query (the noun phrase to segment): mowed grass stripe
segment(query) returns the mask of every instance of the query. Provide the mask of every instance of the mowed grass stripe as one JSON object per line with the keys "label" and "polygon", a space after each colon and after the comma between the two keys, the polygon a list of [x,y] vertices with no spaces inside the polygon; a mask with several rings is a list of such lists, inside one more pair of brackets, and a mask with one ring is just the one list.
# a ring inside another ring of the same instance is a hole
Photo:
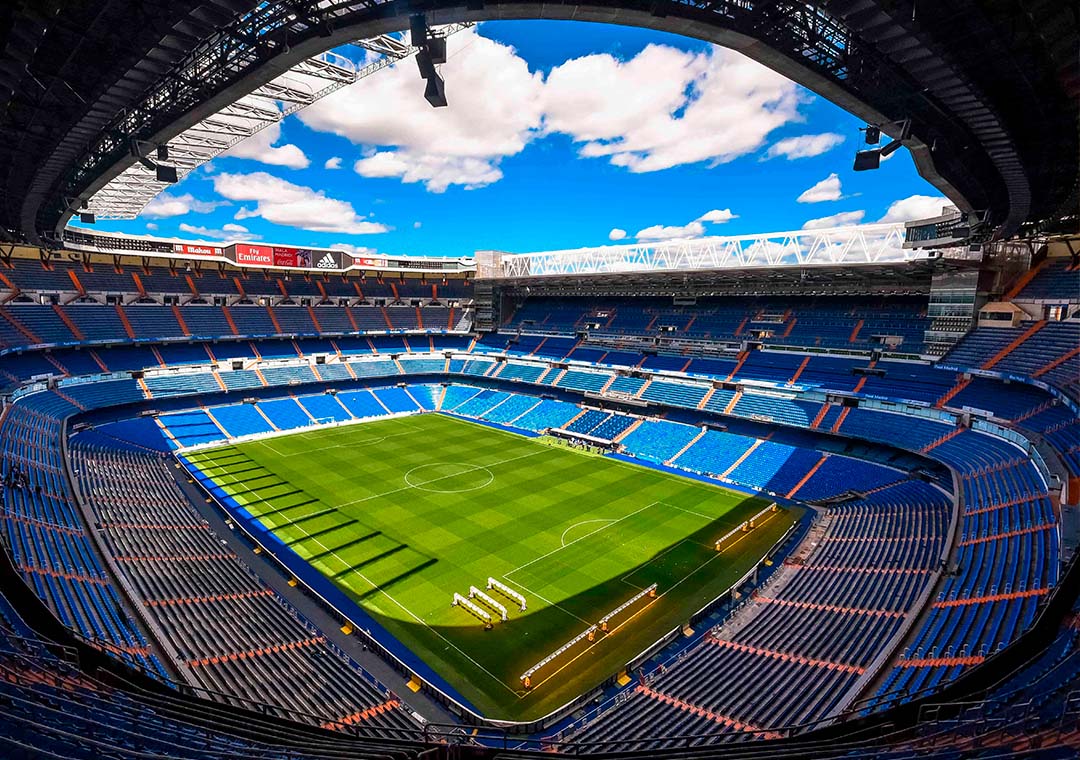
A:
{"label": "mowed grass stripe", "polygon": [[[761,509],[767,502],[658,471],[579,453],[442,415],[430,414],[313,431],[200,453],[202,464],[225,489],[237,489],[252,514],[462,691],[481,710],[499,719],[534,719],[600,681],[741,576],[796,517],[787,511],[743,539],[736,550],[717,555],[710,542]],[[515,696],[521,672],[645,586],[656,582],[663,596],[644,613],[536,691]],[[454,592],[466,594],[470,585],[483,586],[491,575],[521,589],[530,602],[527,614],[510,607],[510,620],[487,632],[466,612],[449,604]],[[274,487],[244,487],[244,470],[256,464],[299,493],[283,495]]]}

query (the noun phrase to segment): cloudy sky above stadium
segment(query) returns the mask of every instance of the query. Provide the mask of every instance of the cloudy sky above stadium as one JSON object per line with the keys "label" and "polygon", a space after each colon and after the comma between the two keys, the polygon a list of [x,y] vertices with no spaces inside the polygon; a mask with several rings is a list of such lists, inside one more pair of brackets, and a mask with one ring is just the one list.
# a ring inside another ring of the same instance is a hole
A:
{"label": "cloudy sky above stadium", "polygon": [[897,151],[877,172],[852,173],[853,152],[860,146],[859,120],[738,53],[685,38],[640,29],[567,22],[490,22],[450,37],[448,62],[442,67],[450,107],[433,110],[423,98],[423,85],[413,60],[382,70],[241,143],[155,200],[136,221],[98,221],[97,229],[213,240],[255,240],[396,254],[469,255],[479,249],[523,251],[844,225],[934,215],[946,201],[918,175],[906,150]]}

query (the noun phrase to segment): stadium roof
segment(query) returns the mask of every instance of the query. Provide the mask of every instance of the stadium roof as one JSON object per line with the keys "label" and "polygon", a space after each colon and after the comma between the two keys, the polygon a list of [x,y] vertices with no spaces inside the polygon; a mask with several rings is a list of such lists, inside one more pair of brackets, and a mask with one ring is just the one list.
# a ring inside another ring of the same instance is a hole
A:
{"label": "stadium roof", "polygon": [[1013,234],[1023,223],[1076,214],[1078,170],[1078,26],[1076,5],[1058,0],[940,0],[915,6],[911,0],[830,0],[818,4],[773,0],[724,0],[706,3],[645,0],[540,4],[528,0],[458,1],[342,0],[305,3],[244,0],[172,0],[163,4],[136,0],[30,0],[0,9],[0,224],[13,237],[35,241],[62,228],[70,214],[133,164],[132,139],[161,145],[315,55],[347,42],[407,28],[409,15],[422,9],[432,25],[500,18],[561,18],[645,26],[684,34],[738,49],[894,135],[900,120],[911,119],[911,137],[905,141],[921,173],[963,210],[985,210],[1003,233]]}

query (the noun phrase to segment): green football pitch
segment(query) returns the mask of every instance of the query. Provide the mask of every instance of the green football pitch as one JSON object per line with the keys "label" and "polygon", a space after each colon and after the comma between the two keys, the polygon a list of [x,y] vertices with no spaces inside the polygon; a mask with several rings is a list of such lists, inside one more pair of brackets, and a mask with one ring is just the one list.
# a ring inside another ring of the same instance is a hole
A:
{"label": "green football pitch", "polygon": [[[192,453],[189,458],[295,552],[327,577],[492,719],[527,720],[539,717],[612,676],[627,662],[725,590],[753,565],[798,517],[791,509],[768,513],[751,532],[739,532],[717,553],[714,541],[768,506],[768,502],[718,487],[442,415],[428,414],[299,433]],[[581,641],[532,675],[531,691],[523,688],[521,674],[655,582],[657,598],[644,597],[610,620],[607,632]],[[507,607],[507,622],[481,599],[474,600],[497,620],[490,631],[464,606],[451,606],[455,592],[467,597],[473,585]],[[490,576],[526,597],[527,611],[497,589],[485,591]]]}

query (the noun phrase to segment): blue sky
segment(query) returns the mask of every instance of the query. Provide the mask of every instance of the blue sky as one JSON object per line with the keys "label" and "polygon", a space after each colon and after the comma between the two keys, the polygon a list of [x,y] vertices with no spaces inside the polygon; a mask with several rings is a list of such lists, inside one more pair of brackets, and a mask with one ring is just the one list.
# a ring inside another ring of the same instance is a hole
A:
{"label": "blue sky", "polygon": [[489,248],[519,252],[685,237],[753,233],[929,216],[941,209],[940,193],[918,176],[906,150],[900,150],[875,172],[853,173],[850,164],[860,142],[859,121],[839,108],[733,52],[691,39],[638,29],[582,22],[489,22],[450,38],[448,63],[442,66],[450,107],[436,110],[423,101],[423,84],[412,59],[379,72],[268,129],[186,178],[132,222],[98,221],[96,229],[203,239],[257,240],[307,246],[345,246],[391,254],[458,256]]}

